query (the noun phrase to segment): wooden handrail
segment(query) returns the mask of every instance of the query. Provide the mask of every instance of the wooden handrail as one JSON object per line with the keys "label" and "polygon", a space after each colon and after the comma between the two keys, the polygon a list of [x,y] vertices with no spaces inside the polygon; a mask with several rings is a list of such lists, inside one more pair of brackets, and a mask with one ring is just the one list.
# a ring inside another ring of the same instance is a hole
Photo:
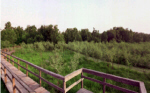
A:
{"label": "wooden handrail", "polygon": [[[64,76],[60,75],[55,73],[42,68],[33,64],[29,62],[19,58],[15,56],[14,56],[2,51],[4,53],[13,57],[14,58],[15,58],[31,66],[37,69],[42,71],[43,72],[52,76],[59,79],[64,80]],[[5,55],[4,54],[4,56],[5,56]]]}
{"label": "wooden handrail", "polygon": [[[145,86],[143,82],[130,79],[126,78],[124,78],[117,76],[113,75],[100,72],[84,68],[83,68],[82,72],[83,70],[83,72],[91,74],[102,77],[106,79],[106,78],[109,79],[119,82],[126,84],[135,86],[140,88],[140,93],[147,93],[146,90]],[[95,79],[84,76],[81,77],[84,78],[85,78],[90,80],[101,84],[104,85],[111,87],[116,89],[122,91],[130,93],[137,93],[137,92],[130,90],[120,87],[114,85],[104,82],[106,80],[103,80],[103,82]],[[103,93],[105,93],[105,90],[103,90]],[[105,88],[103,85],[103,89],[105,89]]]}
{"label": "wooden handrail", "polygon": [[72,73],[65,76],[65,82],[66,82],[76,76],[82,73],[82,69],[83,68],[79,69],[73,72]]}
{"label": "wooden handrail", "polygon": [[[75,86],[76,85],[81,82],[82,82],[83,82],[83,79],[85,78],[82,78],[75,82],[67,88],[66,87],[66,82],[78,75],[81,74],[82,76],[81,72],[82,74],[82,69],[82,68],[75,71],[70,74],[66,75],[64,81],[65,86],[64,91],[65,89],[64,93],[65,93]],[[81,87],[82,87],[82,83],[81,83]]]}
{"label": "wooden handrail", "polygon": [[88,73],[93,75],[100,76],[100,77],[109,79],[119,82],[124,83],[130,85],[137,86],[138,88],[139,84],[139,81],[134,80],[126,78],[124,78],[110,74],[108,74],[101,72],[96,71],[84,68],[83,67],[83,72]]}
{"label": "wooden handrail", "polygon": [[140,89],[140,93],[147,93],[145,86],[143,82],[140,82],[139,85]]}
{"label": "wooden handrail", "polygon": [[[23,86],[31,93],[35,93],[36,92],[31,89],[20,80],[10,69],[11,68],[9,68],[2,62],[0,63],[4,66],[4,70],[6,67],[7,71],[9,71],[10,72],[13,78],[12,83],[13,81],[13,91],[14,91],[16,87],[15,82],[15,80],[13,79],[15,79]],[[11,80],[11,79],[10,78],[10,80]]]}
{"label": "wooden handrail", "polygon": [[[50,71],[44,69],[33,64],[23,60],[14,56],[7,53],[5,54],[7,54],[13,57],[14,58],[15,58],[25,63],[26,63],[26,67],[21,66],[21,65],[13,60],[10,59],[12,62],[16,64],[20,67],[26,70],[26,76],[28,76],[28,72],[29,72],[40,79],[40,86],[41,84],[41,80],[42,80],[51,86],[57,89],[62,92],[65,91],[63,89],[46,80],[43,78],[42,78],[40,74],[38,75],[33,72],[29,70],[28,69],[28,64],[33,67],[37,69],[38,69],[38,70],[50,75],[59,79],[64,80],[64,76],[62,76],[58,74],[56,74]],[[9,57],[7,57],[3,54],[1,55],[5,56],[7,58]],[[2,52],[4,53],[6,52]]]}
{"label": "wooden handrail", "polygon": [[[109,87],[111,87],[124,92],[129,93],[139,93],[131,90],[130,90],[120,87],[114,85],[104,82],[88,77],[84,76],[83,76],[81,77],[89,80],[90,80],[94,82],[96,82],[100,84],[105,85]],[[104,91],[106,90],[102,90]],[[104,93],[105,93],[106,92],[104,92]]]}
{"label": "wooden handrail", "polygon": [[75,82],[67,88],[66,89],[65,93],[66,92],[67,92],[76,85],[82,81],[83,81],[84,78],[80,79],[79,80]]}

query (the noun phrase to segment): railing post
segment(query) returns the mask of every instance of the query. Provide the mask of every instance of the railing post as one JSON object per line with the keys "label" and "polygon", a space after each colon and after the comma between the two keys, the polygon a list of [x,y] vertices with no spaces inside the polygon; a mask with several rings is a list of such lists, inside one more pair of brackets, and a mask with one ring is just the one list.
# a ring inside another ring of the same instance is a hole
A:
{"label": "railing post", "polygon": [[12,81],[13,89],[13,93],[16,93],[16,89],[15,80],[14,76],[12,74]]}
{"label": "railing post", "polygon": [[5,83],[7,83],[7,78],[6,75],[7,77],[6,71],[6,67],[4,67],[4,73]]}
{"label": "railing post", "polygon": [[[39,77],[39,83],[41,88],[41,79]],[[39,70],[39,75],[41,78],[41,70]]]}
{"label": "railing post", "polygon": [[6,59],[7,54],[5,54],[5,59],[7,62],[7,57]]}
{"label": "railing post", "polygon": [[12,60],[13,62],[12,63],[14,67],[14,58],[12,56]]}
{"label": "railing post", "polygon": [[10,54],[9,56],[9,64],[10,62]]}
{"label": "railing post", "polygon": [[2,63],[1,65],[1,77],[2,75]]}
{"label": "railing post", "polygon": [[[28,78],[28,71],[26,70],[26,75]],[[28,64],[26,64],[26,68],[27,70],[28,68]]]}
{"label": "railing post", "polygon": [[[18,70],[20,70],[20,69],[19,65],[18,66]],[[19,64],[19,60],[18,59],[18,65]]]}
{"label": "railing post", "polygon": [[[7,55],[4,53],[4,60],[5,59],[7,58],[5,56]],[[4,49],[4,51],[5,53],[6,51],[6,49]]]}
{"label": "railing post", "polygon": [[[81,82],[81,88],[83,88],[83,79]],[[82,80],[83,73],[82,71],[81,74],[81,78]]]}
{"label": "railing post", "polygon": [[66,93],[66,83],[64,79],[63,84],[63,86],[64,92],[62,93]]}
{"label": "railing post", "polygon": [[[103,93],[105,93],[105,85],[103,85]],[[107,81],[106,80],[106,78],[103,78],[103,82]]]}

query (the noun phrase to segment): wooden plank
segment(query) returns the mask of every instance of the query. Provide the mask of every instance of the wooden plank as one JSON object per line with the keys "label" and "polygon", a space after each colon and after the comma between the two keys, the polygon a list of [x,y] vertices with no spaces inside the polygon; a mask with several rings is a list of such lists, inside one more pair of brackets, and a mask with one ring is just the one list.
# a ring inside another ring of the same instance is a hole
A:
{"label": "wooden plank", "polygon": [[82,81],[83,81],[84,78],[80,79],[79,80],[75,82],[66,89],[66,93],[68,91],[76,85]]}
{"label": "wooden plank", "polygon": [[81,74],[82,70],[82,68],[78,70],[73,72],[72,73],[65,76],[65,82],[66,82],[76,76],[80,74]]}
{"label": "wooden plank", "polygon": [[90,91],[83,88],[82,88],[75,93],[94,93]]}
{"label": "wooden plank", "polygon": [[[3,66],[5,66],[10,73],[11,71],[11,75],[12,73],[13,75],[18,82],[20,82],[21,85],[25,87],[23,88],[26,88],[28,91],[33,92],[33,90],[32,90],[19,79],[18,78],[15,74],[14,75],[12,71],[14,71],[7,67],[6,66],[3,62],[1,62]],[[17,68],[16,67],[16,69],[17,69]]]}
{"label": "wooden plank", "polygon": [[130,85],[137,86],[138,88],[139,84],[139,81],[134,80],[120,77],[118,76],[113,75],[100,72],[88,69],[83,68],[83,72],[84,72],[98,76],[109,79],[119,82],[120,82]]}
{"label": "wooden plank", "polygon": [[51,93],[49,92],[45,89],[46,88],[41,87],[38,88],[34,90],[38,93]]}
{"label": "wooden plank", "polygon": [[4,67],[4,78],[5,78],[4,82],[7,83],[7,78],[6,67]]}
{"label": "wooden plank", "polygon": [[145,86],[143,82],[140,82],[139,85],[140,89],[140,93],[147,93]]}
{"label": "wooden plank", "polygon": [[40,87],[40,85],[39,84],[35,82],[35,83],[30,84],[29,87],[33,90],[34,90]]}
{"label": "wooden plank", "polygon": [[67,82],[63,81],[63,93],[66,93],[65,89],[66,91],[66,83]]}
{"label": "wooden plank", "polygon": [[[12,83],[8,77],[7,78],[7,83],[5,83],[6,87],[9,92],[9,93],[13,93],[13,90]],[[4,82],[4,72],[2,70],[2,74],[1,77]],[[16,89],[16,93],[19,93],[18,89],[17,91]]]}
{"label": "wooden plank", "polygon": [[118,90],[122,91],[126,93],[139,93],[131,90],[130,90],[120,87],[114,85],[104,82],[91,78],[90,77],[82,76],[82,78],[85,78],[92,81],[96,82],[100,84],[105,85],[109,87],[111,87]]}

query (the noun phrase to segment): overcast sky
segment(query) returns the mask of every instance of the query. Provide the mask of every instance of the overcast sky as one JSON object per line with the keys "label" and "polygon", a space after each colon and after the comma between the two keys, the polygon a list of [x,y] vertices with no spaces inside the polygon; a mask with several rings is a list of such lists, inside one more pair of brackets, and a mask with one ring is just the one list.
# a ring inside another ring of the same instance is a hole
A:
{"label": "overcast sky", "polygon": [[121,26],[125,28],[132,29],[133,31],[146,33],[150,33],[150,0],[4,0],[0,1],[0,15],[1,20],[0,23],[0,28],[4,30],[5,24],[6,22],[10,21],[13,27],[21,26],[25,29],[28,25],[34,25],[38,28],[42,25],[58,25],[58,27],[61,32],[66,30],[68,28],[72,28],[76,27],[79,30],[86,28],[88,28],[91,32],[93,29],[93,27],[101,33],[114,27],[115,26]]}

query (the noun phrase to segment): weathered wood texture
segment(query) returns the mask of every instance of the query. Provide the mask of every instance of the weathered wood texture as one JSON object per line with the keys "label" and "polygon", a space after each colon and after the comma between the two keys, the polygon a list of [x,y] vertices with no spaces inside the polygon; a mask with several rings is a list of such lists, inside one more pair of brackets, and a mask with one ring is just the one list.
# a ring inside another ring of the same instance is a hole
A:
{"label": "weathered wood texture", "polygon": [[[14,90],[15,91],[17,92],[15,93],[18,93],[18,91],[21,91],[21,93],[30,93],[28,92],[32,93],[36,93],[35,92],[36,89],[40,87],[38,83],[35,82],[35,81],[28,77],[26,77],[26,75],[20,71],[15,67],[11,64],[2,58],[1,61],[3,65],[2,64],[2,68],[3,70],[5,66],[6,67],[7,67],[6,71],[7,75],[7,83],[5,83],[7,87],[7,89],[8,89],[10,93],[13,93],[13,89],[13,88],[17,88],[17,90]],[[39,92],[41,93],[50,93],[45,89],[43,88],[42,90],[46,91],[45,92]],[[2,75],[1,76],[3,80],[4,78],[4,72],[2,69]],[[38,92],[36,91],[38,93],[40,93]]]}
{"label": "weathered wood texture", "polygon": [[78,70],[73,72],[72,73],[65,76],[65,82],[66,82],[76,76],[80,74],[81,74],[82,70],[82,68]]}
{"label": "weathered wood texture", "polygon": [[94,93],[90,91],[83,88],[82,88],[75,93]]}
{"label": "weathered wood texture", "polygon": [[[143,82],[130,79],[124,78],[117,76],[113,75],[100,72],[84,68],[83,68],[82,72],[83,70],[83,72],[91,74],[105,78],[103,81],[100,81],[89,77],[83,76],[80,77],[85,78],[94,82],[95,82],[99,83],[103,85],[103,89],[105,89],[105,85],[109,87],[111,87],[124,92],[131,93],[139,93],[131,90],[130,90],[120,87],[110,84],[105,82],[105,79],[109,79],[119,82],[126,84],[131,85],[138,87],[139,87],[140,91],[140,93],[147,93],[146,90],[145,86]],[[103,90],[103,93],[105,93],[105,90]]]}
{"label": "weathered wood texture", "polygon": [[75,82],[66,89],[66,93],[68,91],[76,85],[82,81],[83,81],[84,78],[80,79],[79,80]]}

